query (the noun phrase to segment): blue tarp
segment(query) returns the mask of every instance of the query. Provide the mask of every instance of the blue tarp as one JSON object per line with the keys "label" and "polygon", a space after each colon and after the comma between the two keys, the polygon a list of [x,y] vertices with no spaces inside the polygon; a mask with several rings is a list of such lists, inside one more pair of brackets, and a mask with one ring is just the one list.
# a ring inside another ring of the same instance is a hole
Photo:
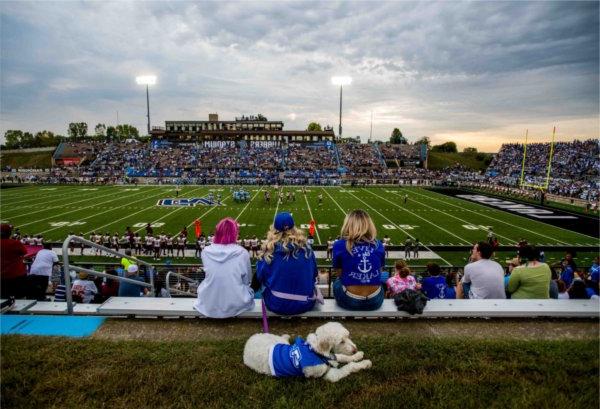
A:
{"label": "blue tarp", "polygon": [[46,316],[6,315],[0,315],[0,334],[5,335],[9,334],[30,335],[53,336],[78,337],[87,337],[91,335],[98,329],[105,319],[104,317],[79,316],[58,316],[50,315]]}

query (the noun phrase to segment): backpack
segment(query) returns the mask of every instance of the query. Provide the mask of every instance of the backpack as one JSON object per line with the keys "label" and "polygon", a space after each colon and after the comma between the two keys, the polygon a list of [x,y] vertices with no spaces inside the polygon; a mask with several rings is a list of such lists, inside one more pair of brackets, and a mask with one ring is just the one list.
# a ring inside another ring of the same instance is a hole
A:
{"label": "backpack", "polygon": [[394,297],[394,301],[399,311],[405,311],[412,315],[416,314],[422,314],[427,302],[427,298],[424,294],[419,291],[412,290],[410,289],[406,289],[398,294]]}

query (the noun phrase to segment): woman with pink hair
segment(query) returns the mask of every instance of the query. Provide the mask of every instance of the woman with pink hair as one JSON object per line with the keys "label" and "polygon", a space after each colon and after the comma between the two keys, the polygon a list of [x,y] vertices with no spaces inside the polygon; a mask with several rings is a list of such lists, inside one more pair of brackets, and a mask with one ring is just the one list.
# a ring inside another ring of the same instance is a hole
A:
{"label": "woman with pink hair", "polygon": [[226,318],[236,316],[245,311],[251,310],[254,306],[254,293],[250,286],[251,278],[251,266],[249,253],[236,243],[239,233],[239,226],[233,218],[226,218],[217,223],[213,242],[202,251],[201,257],[206,277],[199,286],[197,292],[197,299],[193,307],[203,315],[212,318]]}

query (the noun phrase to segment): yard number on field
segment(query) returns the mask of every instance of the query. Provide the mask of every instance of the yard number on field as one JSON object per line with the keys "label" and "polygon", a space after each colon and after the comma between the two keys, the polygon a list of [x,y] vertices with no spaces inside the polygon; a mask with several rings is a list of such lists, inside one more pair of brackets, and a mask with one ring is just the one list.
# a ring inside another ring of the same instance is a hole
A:
{"label": "yard number on field", "polygon": [[[144,222],[140,222],[133,225],[133,227],[138,228],[146,227],[148,223]],[[151,223],[151,227],[156,227],[156,228],[164,226],[165,223],[161,222]]]}
{"label": "yard number on field", "polygon": [[[403,230],[412,230],[417,227],[419,226],[415,225],[411,225],[401,224],[397,226]],[[389,230],[393,230],[397,229],[396,226],[388,224],[386,224],[382,225],[383,228]]]}
{"label": "yard number on field", "polygon": [[70,222],[64,221],[60,221],[62,222],[49,222],[50,226],[55,227],[76,226],[85,224],[85,222],[80,221]]}
{"label": "yard number on field", "polygon": [[462,226],[468,230],[486,230],[486,231],[492,226],[478,225],[473,225],[467,224]]}

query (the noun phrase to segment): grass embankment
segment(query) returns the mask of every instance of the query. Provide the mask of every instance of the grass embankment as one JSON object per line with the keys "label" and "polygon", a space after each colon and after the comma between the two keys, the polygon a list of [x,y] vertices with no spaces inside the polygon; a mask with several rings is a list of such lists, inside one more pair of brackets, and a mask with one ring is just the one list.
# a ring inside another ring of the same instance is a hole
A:
{"label": "grass embankment", "polygon": [[430,151],[428,159],[428,169],[433,170],[440,170],[449,167],[460,165],[472,170],[479,171],[487,169],[489,162],[486,158],[488,158],[489,154],[471,154],[459,153],[437,152]]}
{"label": "grass embankment", "polygon": [[51,167],[51,160],[53,151],[44,151],[42,152],[38,152],[0,153],[0,162],[2,167],[9,166],[14,169],[20,168],[27,169],[35,168],[42,169],[46,169]]}
{"label": "grass embankment", "polygon": [[2,338],[2,407],[62,407],[66,408],[97,407],[124,408],[160,407],[311,408],[329,407],[348,408],[448,407],[473,408],[491,407],[568,408],[598,408],[598,340],[543,341],[454,339],[441,339],[400,336],[388,333],[385,337],[376,335],[354,337],[360,348],[373,363],[372,369],[355,374],[333,385],[321,380],[290,379],[282,380],[256,374],[243,365],[242,352],[246,336],[216,341],[141,341],[71,340],[56,338],[6,336]]}

